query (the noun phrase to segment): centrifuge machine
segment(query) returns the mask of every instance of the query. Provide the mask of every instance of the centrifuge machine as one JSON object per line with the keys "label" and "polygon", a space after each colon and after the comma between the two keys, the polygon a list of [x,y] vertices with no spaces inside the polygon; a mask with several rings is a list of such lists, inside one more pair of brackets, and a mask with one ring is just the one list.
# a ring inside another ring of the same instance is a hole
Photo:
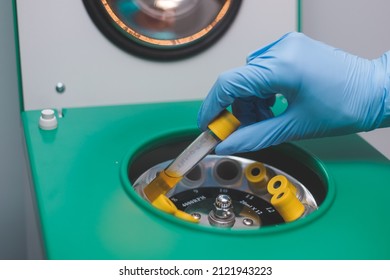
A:
{"label": "centrifuge machine", "polygon": [[[389,161],[357,135],[303,141],[276,146],[256,152],[223,156],[210,153],[167,189],[156,194],[163,200],[148,195],[146,186],[201,134],[196,125],[197,114],[200,104],[219,73],[245,63],[246,54],[299,27],[299,2],[284,0],[241,1],[237,0],[144,0],[20,1],[14,3],[19,51],[20,83],[23,109],[22,114],[33,188],[45,256],[49,259],[386,259],[390,258]],[[286,107],[283,97],[279,96],[273,109],[276,115]]]}

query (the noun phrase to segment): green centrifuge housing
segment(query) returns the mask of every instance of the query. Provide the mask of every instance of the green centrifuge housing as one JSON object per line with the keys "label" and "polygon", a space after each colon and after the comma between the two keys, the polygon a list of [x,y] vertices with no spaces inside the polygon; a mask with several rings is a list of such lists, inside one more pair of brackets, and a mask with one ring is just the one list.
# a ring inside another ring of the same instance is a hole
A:
{"label": "green centrifuge housing", "polygon": [[356,135],[302,141],[273,147],[274,151],[284,153],[300,162],[319,176],[326,187],[326,193],[317,211],[302,219],[286,224],[266,227],[251,231],[237,231],[225,229],[209,228],[179,220],[154,208],[136,194],[132,189],[128,176],[129,167],[139,156],[156,148],[194,138],[199,132],[195,124],[200,102],[167,103],[79,108],[67,109],[59,120],[57,130],[45,131],[38,128],[40,111],[34,110],[22,113],[45,254],[48,259],[390,259],[390,222],[389,199],[390,163],[385,157]]}

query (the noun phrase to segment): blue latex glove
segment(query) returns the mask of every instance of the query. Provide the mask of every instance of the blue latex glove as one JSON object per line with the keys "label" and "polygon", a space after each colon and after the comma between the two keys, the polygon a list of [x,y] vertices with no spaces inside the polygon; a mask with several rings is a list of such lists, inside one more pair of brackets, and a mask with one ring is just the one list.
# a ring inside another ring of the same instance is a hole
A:
{"label": "blue latex glove", "polygon": [[[242,126],[224,141],[217,146],[216,153],[225,154],[258,150],[273,145],[292,140],[340,135],[372,130],[379,127],[390,126],[390,60],[388,64],[390,52],[375,60],[368,60],[347,53],[314,40],[300,33],[289,33],[273,43],[249,55],[245,66],[221,74],[201,106],[198,118],[198,126],[204,130],[209,122],[224,108],[232,104],[233,112],[242,122]],[[288,101],[289,106],[281,115],[274,117],[269,108],[276,93],[282,93]]]}

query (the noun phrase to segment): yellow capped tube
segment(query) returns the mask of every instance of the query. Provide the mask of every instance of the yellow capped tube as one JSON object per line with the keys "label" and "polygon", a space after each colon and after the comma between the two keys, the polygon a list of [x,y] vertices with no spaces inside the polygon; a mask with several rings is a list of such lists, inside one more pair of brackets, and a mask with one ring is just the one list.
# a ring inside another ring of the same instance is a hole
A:
{"label": "yellow capped tube", "polygon": [[165,170],[164,170],[157,174],[157,175],[153,181],[147,185],[144,189],[144,193],[150,202],[154,202],[154,200],[156,200],[159,195],[164,194],[164,195],[178,183],[181,179],[181,177],[171,177],[166,174]]}
{"label": "yellow capped tube", "polygon": [[157,208],[169,214],[171,214],[183,220],[194,223],[198,223],[200,221],[191,215],[183,211],[177,209],[177,208],[174,204],[169,198],[164,195],[161,194],[153,201],[152,205]]}
{"label": "yellow capped tube", "polygon": [[295,186],[288,180],[286,176],[282,175],[278,175],[276,176],[275,176],[268,182],[267,189],[269,193],[273,195],[279,192],[283,191],[287,189],[290,189],[295,196],[297,194],[297,190]]}
{"label": "yellow capped tube", "polygon": [[292,192],[288,187],[282,191],[280,191],[274,194],[271,199],[271,203],[287,223],[295,220],[301,217],[305,211],[305,207],[301,202]]}
{"label": "yellow capped tube", "polygon": [[239,127],[240,123],[228,110],[224,110],[219,116],[210,123],[208,127],[209,129],[200,134],[172,163],[165,169],[165,173],[170,177],[182,178],[185,175],[194,167],[222,141],[228,137],[233,132]]}
{"label": "yellow capped tube", "polygon": [[[226,138],[239,127],[240,123],[228,110],[223,110],[208,126],[209,129],[201,133],[176,159],[171,162],[167,168],[157,174],[156,178],[149,183],[144,189],[144,193],[147,199],[153,204],[157,199],[161,200],[160,195],[164,195],[178,183],[179,183],[181,179],[207,155],[223,140]],[[190,220],[184,211],[178,212],[176,211],[171,214],[186,220]]]}
{"label": "yellow capped tube", "polygon": [[208,127],[221,141],[224,140],[240,126],[240,123],[238,119],[234,117],[234,115],[229,112],[230,111],[224,110],[208,125]]}
{"label": "yellow capped tube", "polygon": [[265,194],[267,191],[267,186],[269,179],[268,172],[267,174],[267,169],[263,163],[257,162],[253,162],[246,167],[244,173],[250,187],[251,187],[252,191],[258,194]]}

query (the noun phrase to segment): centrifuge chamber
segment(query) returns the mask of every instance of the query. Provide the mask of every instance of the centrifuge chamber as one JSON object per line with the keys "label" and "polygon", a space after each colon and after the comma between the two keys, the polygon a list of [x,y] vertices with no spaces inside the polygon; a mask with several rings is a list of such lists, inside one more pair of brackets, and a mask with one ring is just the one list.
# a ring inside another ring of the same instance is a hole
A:
{"label": "centrifuge chamber", "polygon": [[[356,135],[304,141],[271,148],[278,153],[283,153],[307,166],[308,174],[315,172],[326,187],[326,192],[316,211],[302,219],[289,223],[247,231],[215,228],[207,228],[180,220],[153,207],[131,190],[131,182],[128,176],[128,168],[136,159],[158,148],[190,140],[199,133],[194,123],[200,103],[196,102],[175,103],[68,109],[59,121],[58,130],[44,131],[38,128],[39,111],[24,112],[23,116],[30,159],[46,256],[50,259],[388,259],[390,255],[388,199],[390,195],[388,185],[390,166],[387,159]],[[289,166],[290,172],[294,173],[294,166]]]}

